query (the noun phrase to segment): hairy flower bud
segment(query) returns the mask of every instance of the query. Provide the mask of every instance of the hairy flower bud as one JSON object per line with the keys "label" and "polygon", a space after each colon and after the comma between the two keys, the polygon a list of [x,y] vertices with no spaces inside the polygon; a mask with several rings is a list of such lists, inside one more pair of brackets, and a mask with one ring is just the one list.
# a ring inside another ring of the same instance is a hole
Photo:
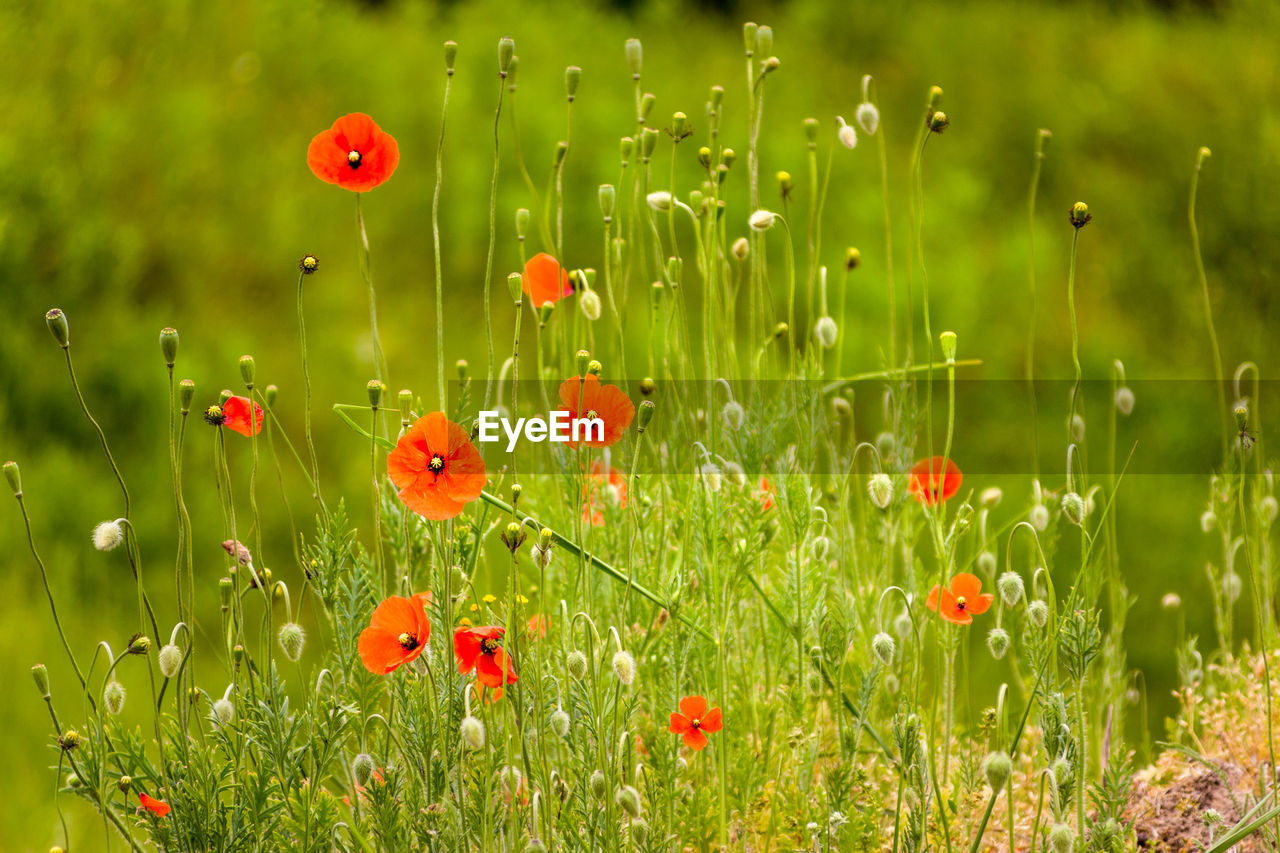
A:
{"label": "hairy flower bud", "polygon": [[1048,616],[1048,608],[1046,603],[1042,600],[1037,599],[1029,603],[1027,610],[1027,614],[1030,621],[1037,627],[1044,627],[1047,622]]}
{"label": "hairy flower bud", "polygon": [[589,778],[589,789],[593,797],[598,800],[603,800],[607,793],[607,785],[605,776],[602,770],[596,769]]}
{"label": "hairy flower bud", "polygon": [[288,622],[281,626],[278,633],[278,642],[286,657],[292,662],[297,662],[301,657],[305,643],[305,630],[295,622]]}
{"label": "hairy flower bud", "polygon": [[987,644],[989,651],[994,659],[999,660],[1003,658],[1009,648],[1010,640],[1009,634],[1003,628],[995,627],[990,630],[987,637]]}
{"label": "hairy flower bud", "polygon": [[1073,524],[1080,525],[1082,524],[1086,513],[1084,500],[1077,492],[1069,492],[1062,497],[1061,506],[1063,513]]}
{"label": "hairy flower bud", "polygon": [[593,322],[599,319],[602,311],[601,300],[597,293],[593,290],[585,290],[580,294],[578,302],[580,311],[588,320]]}
{"label": "hairy flower bud", "polygon": [[887,474],[877,473],[870,478],[867,488],[870,499],[877,508],[886,509],[892,501],[894,490],[892,480]]}
{"label": "hairy flower bud", "polygon": [[857,123],[867,135],[874,135],[877,129],[880,116],[877,107],[872,103],[864,101],[857,108],[855,115]]}
{"label": "hairy flower bud", "polygon": [[359,753],[352,761],[351,767],[352,775],[356,784],[362,787],[367,786],[372,778],[375,771],[375,763],[371,755],[364,753]]}
{"label": "hairy flower bud", "polygon": [[731,245],[731,252],[737,260],[742,261],[748,257],[749,251],[749,241],[744,237],[740,237]]}
{"label": "hairy flower bud", "polygon": [[468,715],[462,721],[460,725],[460,733],[463,741],[471,750],[477,750],[483,747],[485,742],[485,726],[478,718]]}
{"label": "hairy flower bud", "polygon": [[990,575],[994,573],[997,567],[998,563],[996,556],[990,550],[984,550],[977,556],[977,567],[983,575]]}
{"label": "hairy flower bud", "polygon": [[621,650],[614,654],[612,661],[612,667],[615,675],[623,685],[629,686],[634,682],[636,671],[636,661],[629,651]]}
{"label": "hairy flower bud", "polygon": [[615,795],[615,801],[627,814],[632,819],[638,818],[642,812],[642,807],[640,797],[638,791],[633,787],[624,785],[619,788]]}
{"label": "hairy flower bud", "polygon": [[558,708],[550,717],[550,722],[552,730],[557,736],[562,738],[566,736],[570,727],[570,717],[563,709]]}
{"label": "hairy flower bud", "polygon": [[120,545],[124,538],[124,530],[120,519],[103,522],[95,526],[92,535],[93,546],[100,551],[111,551]]}
{"label": "hairy flower bud", "polygon": [[993,792],[1000,792],[1007,784],[1012,772],[1012,762],[1010,756],[1002,750],[988,754],[983,760],[982,769]]}
{"label": "hairy flower bud", "polygon": [[1074,833],[1071,827],[1063,822],[1054,826],[1049,833],[1049,843],[1054,853],[1070,853],[1073,849],[1075,837]]}
{"label": "hairy flower bud", "polygon": [[217,722],[221,725],[227,725],[234,721],[235,717],[235,709],[234,705],[229,699],[225,697],[214,702],[213,707],[214,716]]}
{"label": "hairy flower bud", "polygon": [[1114,403],[1118,412],[1122,415],[1127,417],[1131,414],[1135,403],[1135,398],[1131,389],[1124,385],[1116,390],[1114,396]]}
{"label": "hairy flower bud", "polygon": [[888,666],[892,664],[895,651],[895,644],[893,638],[888,634],[884,632],[879,632],[872,638],[872,648],[874,653],[883,665]]}
{"label": "hairy flower bud", "polygon": [[181,648],[171,643],[162,647],[158,654],[158,663],[160,671],[165,678],[172,678],[177,672],[181,664],[183,657]]}
{"label": "hairy flower bud", "polygon": [[1024,595],[1025,590],[1024,583],[1020,575],[1013,571],[1005,571],[997,581],[997,588],[1002,601],[1005,607],[1012,607],[1017,605]]}
{"label": "hairy flower bud", "polygon": [[1037,503],[1031,509],[1029,513],[1029,521],[1036,530],[1042,532],[1047,528],[1050,520],[1050,515],[1048,509],[1042,504]]}
{"label": "hairy flower bud", "polygon": [[759,209],[751,214],[748,221],[750,227],[757,232],[764,232],[772,228],[778,218],[776,213],[763,209]]}
{"label": "hairy flower bud", "polygon": [[648,205],[652,210],[660,212],[670,211],[673,205],[673,201],[671,193],[666,191],[656,191],[649,193],[646,197],[646,201]]}
{"label": "hairy flower bud", "polygon": [[126,690],[118,681],[113,679],[108,683],[104,689],[103,698],[104,705],[109,713],[113,715],[119,715],[124,709],[126,698]]}
{"label": "hairy flower bud", "polygon": [[851,150],[855,148],[857,144],[857,134],[855,128],[851,125],[847,124],[843,117],[837,116],[838,127],[837,132],[837,137],[840,143],[846,148]]}
{"label": "hairy flower bud", "polygon": [[569,673],[573,678],[580,681],[585,677],[588,667],[588,663],[585,653],[575,649],[569,653],[566,659],[566,666]]}
{"label": "hairy flower bud", "polygon": [[824,349],[830,349],[834,347],[838,336],[838,328],[834,319],[829,316],[822,316],[817,320],[814,330],[814,337],[818,344]]}

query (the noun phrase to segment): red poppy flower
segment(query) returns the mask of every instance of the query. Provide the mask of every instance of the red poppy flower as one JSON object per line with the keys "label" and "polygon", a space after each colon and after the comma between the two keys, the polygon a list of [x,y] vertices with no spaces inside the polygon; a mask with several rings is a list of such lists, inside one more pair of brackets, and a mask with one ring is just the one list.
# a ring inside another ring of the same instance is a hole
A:
{"label": "red poppy flower", "polygon": [[518,680],[512,662],[505,652],[501,644],[506,629],[494,626],[480,627],[463,627],[455,630],[454,649],[460,673],[466,674],[474,670],[480,683],[493,688],[501,687],[505,683],[514,683]]}
{"label": "red poppy flower", "polygon": [[363,192],[373,189],[389,178],[397,167],[399,158],[398,146],[394,138],[385,132],[368,116],[362,113],[352,113],[337,119],[331,128],[316,135],[310,143],[307,160],[312,171],[321,180],[355,192]]}
{"label": "red poppy flower", "polygon": [[573,293],[567,270],[551,255],[544,253],[538,253],[526,262],[522,279],[522,288],[525,293],[529,294],[535,309],[548,302],[554,303]]}
{"label": "red poppy flower", "polygon": [[761,511],[766,512],[772,509],[775,505],[773,495],[776,491],[772,484],[764,476],[760,476],[758,488],[755,494],[761,506]]}
{"label": "red poppy flower", "polygon": [[146,810],[159,817],[165,817],[171,810],[171,806],[163,801],[153,798],[145,793],[139,793],[141,808]]}
{"label": "red poppy flower", "polygon": [[720,709],[715,707],[708,710],[707,700],[702,696],[687,696],[679,701],[680,713],[671,713],[669,731],[683,736],[684,744],[695,751],[700,751],[709,743],[706,734],[720,731],[722,727],[722,718]]}
{"label": "red poppy flower", "polygon": [[950,589],[934,585],[927,600],[927,607],[939,613],[947,621],[961,625],[973,623],[972,616],[984,614],[995,600],[993,594],[981,592],[982,581],[972,573],[960,573],[951,578]]}
{"label": "red poppy flower", "polygon": [[433,412],[418,420],[400,437],[395,448],[388,454],[387,465],[390,478],[399,490],[399,497],[412,511],[429,520],[443,520],[455,517],[465,509],[466,504],[478,498],[486,483],[484,463],[479,453],[472,444],[465,429],[448,420],[442,412]]}
{"label": "red poppy flower", "polygon": [[[260,433],[263,425],[263,410],[261,406],[242,396],[230,396],[221,406],[224,426],[244,436],[248,437]],[[249,412],[252,405],[253,421],[251,425]]]}
{"label": "red poppy flower", "polygon": [[959,489],[963,478],[961,471],[950,458],[946,459],[945,473],[943,469],[943,457],[935,456],[929,459],[918,462],[911,468],[908,490],[919,501],[927,506],[932,506],[940,502],[944,502],[954,496]]}
{"label": "red poppy flower", "polygon": [[387,674],[420,656],[425,648],[430,635],[430,625],[426,616],[423,595],[418,594],[411,597],[391,596],[383,600],[372,613],[369,626],[361,632],[358,642],[358,650],[365,668],[377,675]]}
{"label": "red poppy flower", "polygon": [[594,526],[604,526],[605,518],[602,509],[607,506],[616,506],[624,509],[627,504],[627,490],[625,476],[615,468],[608,466],[608,474],[606,479],[604,462],[595,459],[590,466],[590,474],[585,489],[586,494],[582,514],[584,519]]}
{"label": "red poppy flower", "polygon": [[599,430],[584,425],[579,434],[580,438],[588,439],[580,442],[568,441],[569,447],[576,448],[580,443],[585,446],[597,448],[610,446],[618,441],[635,416],[635,404],[615,385],[602,385],[597,375],[586,375],[585,380],[575,376],[563,382],[559,390],[560,399],[571,420],[581,418],[591,419],[600,418],[604,424],[602,438]]}

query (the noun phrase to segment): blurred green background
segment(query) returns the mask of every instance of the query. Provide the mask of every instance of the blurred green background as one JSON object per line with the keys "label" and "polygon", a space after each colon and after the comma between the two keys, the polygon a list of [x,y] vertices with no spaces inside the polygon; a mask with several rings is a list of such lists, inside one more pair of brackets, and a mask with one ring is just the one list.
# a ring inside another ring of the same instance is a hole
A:
{"label": "blurred green background", "polygon": [[[9,0],[0,14],[0,312],[0,457],[20,461],[34,530],[74,645],[83,659],[100,638],[124,646],[135,594],[122,554],[97,554],[87,540],[94,523],[121,514],[118,491],[76,404],[42,314],[55,305],[67,311],[81,385],[130,482],[153,591],[164,607],[175,539],[165,440],[167,387],[155,333],[173,324],[183,335],[178,375],[196,380],[198,407],[238,381],[237,356],[255,354],[261,383],[276,382],[286,423],[299,438],[301,385],[294,321],[295,260],[306,251],[322,258],[306,292],[320,449],[329,491],[363,496],[367,479],[349,431],[326,412],[333,401],[361,402],[371,373],[364,287],[358,273],[351,195],[315,180],[304,163],[308,139],[346,111],[366,111],[399,140],[402,160],[394,178],[364,199],[393,387],[434,387],[430,206],[443,81],[441,42],[461,44],[449,119],[442,207],[448,362],[464,357],[483,372],[481,313],[497,40],[509,34],[518,45],[520,147],[540,186],[564,128],[563,67],[583,68],[565,177],[566,264],[599,266],[598,183],[616,181],[618,138],[635,127],[624,39],[644,40],[644,88],[658,96],[652,126],[683,109],[700,130],[709,86],[725,85],[725,142],[746,153],[741,23],[771,23],[783,68],[769,79],[761,146],[762,197],[777,206],[772,174],[785,168],[798,178],[797,202],[806,206],[804,117],[823,121],[823,158],[837,113],[852,120],[864,72],[876,77],[893,181],[899,277],[906,261],[906,189],[911,140],[928,85],[942,85],[952,127],[928,149],[926,225],[935,325],[957,331],[963,355],[984,360],[967,379],[1020,378],[1027,326],[1025,199],[1037,128],[1052,129],[1037,218],[1040,374],[1060,379],[1071,375],[1065,296],[1069,203],[1085,198],[1096,218],[1082,236],[1078,304],[1086,375],[1103,380],[1118,357],[1134,380],[1205,380],[1212,372],[1184,214],[1196,149],[1212,147],[1200,189],[1201,232],[1226,367],[1252,358],[1269,378],[1278,360],[1276,274],[1280,261],[1279,15],[1273,4],[798,2],[717,9],[677,3],[376,3]],[[1,507],[0,677],[14,692],[0,706],[0,848],[43,851],[56,839],[48,719],[27,674],[33,662],[47,661],[64,714],[76,717],[71,684],[14,504]],[[1146,671],[1154,727],[1171,708],[1173,629],[1157,602],[1168,588],[1203,602],[1209,543],[1198,528],[1206,477],[1166,474],[1150,459],[1120,508],[1121,549],[1137,603],[1130,620],[1130,664]],[[838,265],[848,244],[863,251],[842,331],[850,336],[850,368],[878,369],[885,340],[884,253],[875,141],[864,137],[856,151],[837,150],[825,224],[823,263]],[[1175,470],[1208,472],[1218,445],[1213,411],[1147,407],[1141,395],[1125,441],[1154,435],[1186,449]],[[193,422],[185,474],[210,609],[220,562],[208,432]],[[518,263],[511,213],[529,202],[505,119],[495,288]],[[1025,421],[985,419],[982,434],[964,433],[962,443],[1004,449],[1015,474],[1028,440]],[[287,522],[277,501],[263,501],[269,565],[287,556]],[[65,797],[76,838],[101,838],[89,810]],[[746,231],[742,171],[730,178],[731,230]],[[1211,635],[1210,608],[1190,607],[1188,631]],[[681,185],[694,188],[696,145],[684,146]],[[1062,471],[1057,444],[1045,445],[1046,469]],[[293,466],[285,465],[286,487],[303,494]],[[277,488],[269,460],[262,488]]]}

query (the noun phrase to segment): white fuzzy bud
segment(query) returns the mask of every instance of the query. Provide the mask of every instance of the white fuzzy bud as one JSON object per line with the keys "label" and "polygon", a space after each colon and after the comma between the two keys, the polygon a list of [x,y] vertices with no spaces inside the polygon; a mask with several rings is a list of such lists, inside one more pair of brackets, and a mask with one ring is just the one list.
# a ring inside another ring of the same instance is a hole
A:
{"label": "white fuzzy bud", "polygon": [[620,650],[613,655],[612,666],[615,675],[623,685],[629,686],[634,682],[636,671],[636,663],[634,657],[627,651]]}
{"label": "white fuzzy bud", "polygon": [[846,123],[843,117],[837,117],[838,125],[837,137],[841,144],[848,149],[855,149],[857,142],[857,135],[854,127]]}
{"label": "white fuzzy bud", "polygon": [[290,622],[282,625],[278,633],[278,643],[287,658],[292,662],[297,662],[301,657],[305,644],[305,630],[296,623]]}
{"label": "white fuzzy bud", "polygon": [[731,484],[740,489],[745,487],[747,483],[747,478],[744,470],[741,465],[732,461],[724,463],[723,472],[724,476],[728,479]]}
{"label": "white fuzzy bud", "polygon": [[749,241],[744,237],[740,237],[731,245],[731,251],[735,258],[741,261],[746,259],[749,254]]}
{"label": "white fuzzy bud", "polygon": [[182,650],[175,644],[167,644],[161,648],[158,654],[158,663],[160,671],[165,678],[172,678],[177,672],[181,664],[183,656]]}
{"label": "white fuzzy bud", "polygon": [[1171,592],[1166,594],[1162,598],[1162,607],[1168,611],[1174,611],[1181,607],[1182,602],[1180,597],[1177,593]]}
{"label": "white fuzzy bud", "polygon": [[997,567],[998,563],[996,556],[992,552],[984,550],[978,556],[977,561],[977,565],[982,574],[986,575],[990,575],[994,573]]}
{"label": "white fuzzy bud", "polygon": [[1042,532],[1047,528],[1050,520],[1050,515],[1048,509],[1042,504],[1035,504],[1031,509],[1029,515],[1030,522],[1037,531]]}
{"label": "white fuzzy bud", "polygon": [[723,408],[721,414],[724,422],[726,426],[735,431],[740,429],[745,419],[745,411],[743,407],[740,403],[730,400]]}
{"label": "white fuzzy bud", "polygon": [[838,328],[834,319],[829,316],[824,316],[819,318],[815,325],[814,332],[814,336],[819,345],[824,349],[830,349],[834,347],[838,337]]}
{"label": "white fuzzy bud", "polygon": [[893,484],[891,479],[887,474],[877,473],[870,478],[867,488],[870,499],[877,508],[884,509],[890,504],[893,498]]}
{"label": "white fuzzy bud", "polygon": [[113,679],[105,686],[103,697],[104,704],[108,712],[113,715],[118,715],[123,711],[126,699],[126,690],[119,682]]}
{"label": "white fuzzy bud", "polygon": [[225,697],[214,702],[213,707],[214,715],[218,723],[222,725],[227,725],[234,721],[235,717],[235,709],[234,705],[229,699]]}
{"label": "white fuzzy bud", "polygon": [[999,660],[1003,658],[1007,651],[1010,643],[1010,638],[1008,633],[1003,628],[995,627],[990,630],[987,637],[987,644],[989,651],[994,659]]}
{"label": "white fuzzy bud", "polygon": [[357,785],[362,787],[368,785],[376,769],[373,757],[366,753],[360,753],[352,760],[352,774]]}
{"label": "white fuzzy bud", "polygon": [[642,809],[640,797],[638,792],[634,787],[624,785],[617,792],[615,796],[615,800],[620,807],[626,812],[629,817],[633,819],[637,818],[641,815]]}
{"label": "white fuzzy bud", "polygon": [[1130,415],[1133,409],[1135,401],[1133,391],[1126,386],[1117,389],[1114,395],[1114,403],[1118,412],[1122,415],[1126,417]]}
{"label": "white fuzzy bud", "polygon": [[673,201],[671,193],[666,191],[656,191],[648,194],[646,200],[651,209],[661,212],[670,211],[673,205]]}
{"label": "white fuzzy bud", "polygon": [[460,724],[460,734],[463,742],[472,750],[479,750],[485,745],[485,728],[483,722],[473,716],[467,715]]}
{"label": "white fuzzy bud", "polygon": [[879,118],[880,118],[878,109],[874,104],[864,101],[857,108],[855,116],[858,124],[865,133],[870,136],[875,134],[878,127]]}
{"label": "white fuzzy bud", "polygon": [[93,546],[100,551],[109,551],[119,546],[124,539],[124,532],[122,522],[118,519],[113,521],[102,522],[95,527],[92,534]]}
{"label": "white fuzzy bud", "polygon": [[598,320],[601,315],[601,300],[598,294],[592,290],[584,290],[579,297],[578,306],[580,311],[588,320],[593,322]]}
{"label": "white fuzzy bud", "polygon": [[752,229],[758,232],[764,232],[772,228],[777,219],[777,214],[767,210],[761,209],[752,213],[749,218],[749,224]]}
{"label": "white fuzzy bud", "polygon": [[588,666],[588,662],[585,654],[579,650],[573,650],[567,655],[566,662],[566,666],[569,673],[575,680],[581,680],[585,677]]}
{"label": "white fuzzy bud", "polygon": [[1007,571],[1000,576],[997,582],[997,588],[1005,607],[1016,606],[1024,594],[1025,589],[1023,580],[1020,575],[1013,571]]}
{"label": "white fuzzy bud", "polygon": [[895,644],[893,638],[888,634],[884,632],[879,632],[873,637],[872,644],[873,652],[883,665],[888,666],[892,663],[895,651]]}
{"label": "white fuzzy bud", "polygon": [[1027,611],[1029,620],[1037,627],[1044,627],[1047,622],[1048,616],[1048,608],[1046,603],[1042,600],[1037,599],[1029,603]]}
{"label": "white fuzzy bud", "polygon": [[1084,499],[1077,493],[1073,492],[1069,492],[1063,496],[1061,503],[1061,509],[1068,520],[1077,525],[1081,525],[1085,517],[1086,509]]}
{"label": "white fuzzy bud", "polygon": [[708,461],[699,468],[699,477],[703,485],[711,492],[717,492],[721,489],[722,481],[721,472],[718,466]]}
{"label": "white fuzzy bud", "polygon": [[979,496],[979,500],[982,506],[986,508],[993,508],[1001,502],[1003,495],[1002,490],[998,487],[989,487],[981,492]]}

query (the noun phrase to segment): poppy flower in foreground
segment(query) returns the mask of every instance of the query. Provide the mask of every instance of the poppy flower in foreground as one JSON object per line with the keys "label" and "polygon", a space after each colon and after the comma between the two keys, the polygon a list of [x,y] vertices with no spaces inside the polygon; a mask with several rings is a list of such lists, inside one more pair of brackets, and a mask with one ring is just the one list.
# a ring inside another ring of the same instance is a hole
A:
{"label": "poppy flower in foreground", "polygon": [[722,727],[722,716],[719,707],[708,709],[706,699],[702,696],[687,696],[679,701],[680,713],[671,713],[669,731],[683,736],[684,744],[695,751],[700,751],[706,746],[708,741],[706,734],[720,731]]}
{"label": "poppy flower in foreground", "polygon": [[934,585],[927,600],[927,608],[937,612],[946,620],[961,625],[973,623],[972,616],[984,614],[995,600],[993,594],[981,592],[982,581],[975,575],[968,573],[959,573],[952,577],[949,589]]}
{"label": "poppy flower in foreground", "polygon": [[159,817],[165,817],[171,810],[171,806],[163,801],[153,798],[144,793],[139,793],[141,808],[146,810]]}
{"label": "poppy flower in foreground", "polygon": [[[263,424],[263,408],[258,404],[250,401],[246,396],[230,396],[221,405],[221,425],[246,437],[250,437],[261,432]],[[253,414],[251,423],[250,416],[251,408]]]}
{"label": "poppy flower in foreground", "polygon": [[597,376],[588,374],[584,379],[576,376],[564,381],[559,388],[559,397],[563,405],[562,411],[567,411],[571,420],[582,418],[590,420],[598,418],[603,421],[603,435],[597,430],[584,425],[579,434],[580,442],[572,441],[566,442],[571,449],[581,445],[595,448],[606,447],[616,443],[635,417],[635,407],[631,400],[616,386],[602,384]]}
{"label": "poppy flower in foreground", "polygon": [[388,475],[399,491],[399,497],[409,509],[428,520],[443,520],[455,517],[465,509],[466,504],[478,498],[485,485],[486,477],[483,460],[463,428],[447,419],[442,412],[433,412],[416,421],[399,439],[396,446],[387,456]]}
{"label": "poppy flower in foreground", "polygon": [[625,476],[615,468],[609,466],[607,478],[605,474],[606,465],[601,461],[596,459],[591,465],[588,482],[585,487],[586,497],[582,513],[584,519],[594,526],[603,526],[606,522],[602,510],[605,506],[623,508],[627,507],[627,490]]}
{"label": "poppy flower in foreground", "polygon": [[499,688],[505,683],[514,683],[518,680],[512,663],[501,644],[506,629],[495,626],[465,627],[456,629],[454,637],[454,649],[460,673],[466,674],[474,670],[480,683],[488,687]]}
{"label": "poppy flower in foreground", "polygon": [[522,290],[530,296],[535,310],[548,302],[554,303],[574,292],[570,282],[568,272],[554,257],[546,253],[538,253],[526,262],[522,279]]}
{"label": "poppy flower in foreground", "polygon": [[383,600],[372,613],[369,626],[362,631],[358,640],[358,651],[365,668],[377,675],[388,674],[400,666],[419,657],[426,647],[430,634],[430,626],[425,612],[424,595],[419,594],[411,597],[391,596]]}
{"label": "poppy flower in foreground", "polygon": [[954,496],[960,488],[963,478],[961,471],[950,458],[945,460],[945,472],[943,457],[935,456],[919,462],[911,468],[908,490],[917,500],[927,506],[933,506],[940,502],[944,502]]}
{"label": "poppy flower in foreground", "polygon": [[308,164],[315,175],[323,181],[354,192],[363,192],[373,189],[389,178],[396,169],[399,159],[398,145],[391,135],[383,131],[369,116],[362,113],[352,113],[337,119],[331,128],[316,135],[309,145],[307,157]]}

